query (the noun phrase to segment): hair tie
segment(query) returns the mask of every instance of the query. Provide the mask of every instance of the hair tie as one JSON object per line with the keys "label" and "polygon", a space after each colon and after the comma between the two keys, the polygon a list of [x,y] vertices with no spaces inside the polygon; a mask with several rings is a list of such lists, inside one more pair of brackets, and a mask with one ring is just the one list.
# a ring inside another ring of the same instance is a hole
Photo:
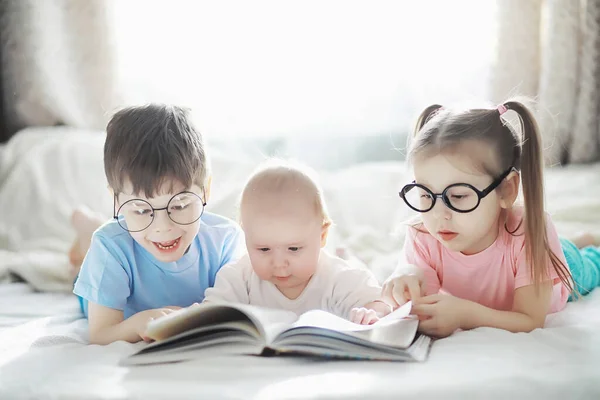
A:
{"label": "hair tie", "polygon": [[508,110],[507,108],[504,104],[501,104],[497,106],[497,111],[498,109],[499,115],[505,114],[504,113]]}

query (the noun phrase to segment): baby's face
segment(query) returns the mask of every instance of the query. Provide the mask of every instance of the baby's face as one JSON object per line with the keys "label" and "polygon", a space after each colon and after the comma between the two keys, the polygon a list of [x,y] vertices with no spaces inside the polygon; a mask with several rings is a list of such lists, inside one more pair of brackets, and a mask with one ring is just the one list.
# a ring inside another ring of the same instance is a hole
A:
{"label": "baby's face", "polygon": [[296,298],[301,294],[316,271],[319,259],[320,249],[324,246],[327,228],[323,226],[322,219],[307,200],[291,196],[284,196],[277,199],[248,200],[247,204],[242,204],[242,227],[244,231],[247,249],[253,269],[260,279],[271,282],[287,297],[292,299]]}
{"label": "baby's face", "polygon": [[[164,262],[175,262],[181,258],[193,241],[199,230],[200,218],[189,224],[175,223],[169,216],[168,211],[174,219],[183,218],[187,221],[195,219],[202,211],[203,194],[200,187],[194,186],[188,189],[179,184],[174,184],[171,189],[171,182],[166,182],[155,197],[148,198],[140,194],[129,194],[133,191],[130,186],[125,188],[125,192],[118,195],[117,208],[124,204],[119,214],[124,216],[128,223],[130,218],[140,219],[143,214],[152,221],[149,227],[139,232],[129,232],[135,241],[159,261]],[[167,207],[169,203],[169,210],[160,210],[153,212],[149,205],[155,209]],[[187,194],[177,195],[186,191],[193,192],[200,197]],[[194,213],[193,217],[188,217],[188,213]],[[150,218],[153,213],[155,219]]]}

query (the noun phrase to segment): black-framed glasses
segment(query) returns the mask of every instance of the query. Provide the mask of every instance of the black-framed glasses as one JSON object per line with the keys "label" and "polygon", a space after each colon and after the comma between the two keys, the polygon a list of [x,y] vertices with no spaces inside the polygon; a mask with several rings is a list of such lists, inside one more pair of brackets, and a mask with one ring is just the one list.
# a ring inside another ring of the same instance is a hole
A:
{"label": "black-framed glasses", "polygon": [[[189,191],[185,191],[172,196],[166,207],[156,208],[146,201],[141,199],[131,199],[124,203],[117,209],[117,193],[114,197],[114,205],[113,210],[115,210],[113,217],[124,230],[131,232],[139,232],[148,228],[153,222],[157,211],[165,210],[169,218],[175,223],[181,225],[189,225],[197,221],[202,216],[206,203],[198,194]],[[203,198],[205,198],[205,192],[203,188]]]}
{"label": "black-framed glasses", "polygon": [[406,204],[412,209],[423,214],[433,209],[439,197],[447,207],[454,211],[461,213],[466,213],[474,211],[479,205],[482,199],[499,186],[502,182],[515,168],[512,166],[497,178],[487,187],[483,190],[479,190],[470,184],[464,183],[459,183],[453,184],[445,188],[442,193],[433,193],[430,189],[423,185],[414,182],[403,187],[399,194]]}

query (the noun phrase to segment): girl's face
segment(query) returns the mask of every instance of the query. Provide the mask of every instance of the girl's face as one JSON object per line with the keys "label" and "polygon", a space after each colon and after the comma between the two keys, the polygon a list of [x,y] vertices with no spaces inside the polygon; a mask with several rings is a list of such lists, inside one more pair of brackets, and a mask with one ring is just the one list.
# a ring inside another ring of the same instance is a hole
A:
{"label": "girl's face", "polygon": [[[484,250],[494,243],[498,235],[501,210],[509,204],[501,199],[500,190],[494,190],[482,199],[476,210],[466,213],[460,213],[449,209],[439,197],[436,201],[434,207],[429,211],[421,214],[425,228],[448,249],[466,254],[474,254]],[[493,182],[495,178],[477,169],[470,158],[462,154],[454,153],[442,153],[432,156],[421,155],[415,158],[413,164],[416,183],[423,185],[436,194],[442,193],[447,186],[458,183],[467,183],[481,191],[485,189]]]}

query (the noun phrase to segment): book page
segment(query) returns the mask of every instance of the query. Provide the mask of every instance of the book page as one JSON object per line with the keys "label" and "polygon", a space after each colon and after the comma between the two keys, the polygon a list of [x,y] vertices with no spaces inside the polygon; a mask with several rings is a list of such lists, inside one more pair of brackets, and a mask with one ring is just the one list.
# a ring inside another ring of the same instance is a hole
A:
{"label": "book page", "polygon": [[371,330],[375,328],[385,326],[393,323],[401,319],[409,317],[410,311],[412,306],[412,302],[408,302],[396,310],[381,319],[375,323],[370,325],[363,325],[354,323],[342,318],[321,310],[312,310],[303,314],[293,325],[293,327],[315,327],[344,332],[353,332]]}
{"label": "book page", "polygon": [[295,313],[288,311],[234,303],[214,303],[210,302],[192,306],[167,315],[151,322],[148,326],[146,334],[150,339],[161,340],[202,327],[217,326],[222,323],[236,321],[239,329],[260,337],[265,344],[270,343],[273,338],[281,332],[290,327],[297,318]]}
{"label": "book page", "polygon": [[419,320],[409,315],[413,304],[407,303],[376,323],[369,325],[356,324],[327,312],[319,310],[313,310],[303,314],[293,325],[290,329],[284,331],[275,340],[277,349],[281,351],[287,350],[320,351],[338,352],[350,356],[365,355],[369,354],[374,357],[400,349],[406,349],[412,342],[416,336]]}
{"label": "book page", "polygon": [[296,314],[290,311],[281,310],[248,305],[240,305],[235,306],[240,310],[244,312],[257,327],[264,338],[266,344],[270,344],[275,337],[282,332],[291,327],[298,318]]}
{"label": "book page", "polygon": [[249,317],[242,311],[238,310],[234,307],[224,305],[204,303],[204,304],[196,305],[181,309],[165,316],[154,320],[149,323],[146,332],[147,337],[156,341],[162,340],[202,327],[206,327],[217,326],[222,323],[229,322],[238,322],[238,327],[250,333],[254,331],[257,337],[259,332]]}
{"label": "book page", "polygon": [[379,319],[374,325],[382,325],[387,324],[390,322],[396,321],[400,319],[408,318],[410,316],[410,312],[412,308],[412,302],[408,300],[408,302],[398,308],[389,314]]}
{"label": "book page", "polygon": [[312,327],[328,329],[336,331],[359,331],[372,329],[372,326],[366,325],[356,324],[328,312],[320,310],[311,310],[301,315],[299,319],[293,324],[292,328],[303,327]]}

